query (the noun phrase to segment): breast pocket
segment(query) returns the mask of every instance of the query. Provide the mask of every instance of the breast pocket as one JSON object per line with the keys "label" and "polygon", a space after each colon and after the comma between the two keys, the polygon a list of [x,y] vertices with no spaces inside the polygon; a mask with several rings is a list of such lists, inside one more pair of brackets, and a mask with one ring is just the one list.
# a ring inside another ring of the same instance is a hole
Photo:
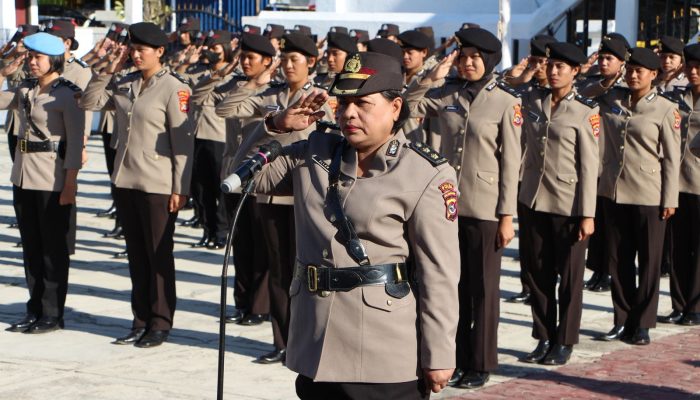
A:
{"label": "breast pocket", "polygon": [[578,178],[577,174],[557,174],[557,179],[565,184],[569,186],[573,186],[578,182]]}
{"label": "breast pocket", "polygon": [[379,286],[365,286],[361,288],[364,304],[371,308],[389,312],[396,311],[412,305],[415,306],[416,302],[415,296],[412,290],[408,295],[400,299],[389,296],[386,292],[384,285]]}
{"label": "breast pocket", "polygon": [[660,172],[660,168],[658,165],[652,164],[644,164],[640,166],[640,170],[646,174],[650,175],[652,176],[657,174]]}

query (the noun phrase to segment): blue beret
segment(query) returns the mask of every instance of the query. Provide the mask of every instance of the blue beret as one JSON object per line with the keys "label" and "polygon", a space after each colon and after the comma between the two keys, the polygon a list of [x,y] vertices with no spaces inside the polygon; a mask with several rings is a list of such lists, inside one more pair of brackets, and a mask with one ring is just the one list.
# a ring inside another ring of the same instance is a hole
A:
{"label": "blue beret", "polygon": [[45,32],[40,32],[28,36],[24,38],[24,46],[29,50],[44,54],[51,56],[63,55],[65,52],[65,47],[62,40],[58,37]]}

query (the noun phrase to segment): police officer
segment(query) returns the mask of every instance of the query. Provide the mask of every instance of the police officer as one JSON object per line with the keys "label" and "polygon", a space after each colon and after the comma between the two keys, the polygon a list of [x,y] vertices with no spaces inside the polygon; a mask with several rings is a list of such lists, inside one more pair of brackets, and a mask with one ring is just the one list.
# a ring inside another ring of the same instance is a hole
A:
{"label": "police officer", "polygon": [[183,61],[187,48],[195,43],[200,30],[200,23],[199,19],[190,17],[184,17],[178,26],[177,30],[173,33],[175,42],[171,47],[167,53],[167,64],[172,67],[176,67]]}
{"label": "police officer", "polygon": [[349,54],[357,52],[357,46],[355,41],[348,34],[340,32],[329,32],[327,39],[327,46],[326,55],[328,66],[328,72],[324,74],[318,74],[314,79],[314,85],[327,91],[335,78],[336,74],[341,71]]}
{"label": "police officer", "polygon": [[[288,289],[292,279],[295,256],[294,202],[290,196],[257,196],[262,229],[266,247],[269,251],[267,260],[269,268],[270,309],[275,350],[258,358],[258,362],[269,363],[285,361],[289,321],[289,304]],[[315,65],[318,54],[315,44],[311,38],[299,33],[289,33],[282,38],[280,48],[282,52],[281,65],[287,79],[284,83],[272,84],[270,88],[260,93],[258,91],[261,86],[269,82],[269,75],[260,79],[250,80],[242,87],[230,93],[217,107],[217,115],[229,118],[239,118],[262,117],[271,112],[277,111],[287,107],[313,91],[313,85],[309,75]],[[313,129],[312,128],[279,138],[283,144],[305,139]],[[249,314],[240,323],[250,325],[261,323],[265,319],[264,315]],[[328,119],[333,120],[333,112],[328,105],[324,105],[324,110]]]}
{"label": "police officer", "polygon": [[[116,187],[115,200],[122,216],[127,247],[132,287],[131,299],[134,316],[131,330],[126,336],[116,339],[115,344],[134,344],[138,347],[151,347],[160,345],[166,340],[172,327],[176,301],[173,244],[174,226],[178,211],[186,202],[191,180],[194,127],[189,116],[190,87],[169,73],[162,64],[167,38],[164,32],[153,23],[137,23],[129,26],[130,48],[121,46],[118,51],[118,59],[92,79],[81,100],[81,107],[92,110],[115,109],[119,136],[113,181]],[[129,55],[137,70],[127,75],[112,87],[108,87],[112,74],[121,69]]]}
{"label": "police officer", "polygon": [[597,143],[601,128],[597,103],[576,93],[574,86],[575,77],[587,59],[581,50],[573,44],[556,42],[547,44],[547,79],[550,87],[536,89],[523,96],[524,128],[527,149],[523,163],[523,175],[518,200],[522,205],[523,214],[519,214],[521,231],[526,232],[520,246],[521,257],[526,259],[525,273],[530,286],[533,321],[533,337],[539,341],[537,348],[522,359],[526,362],[561,366],[569,360],[574,345],[578,343],[582,306],[583,273],[585,266],[585,253],[589,236],[593,233],[599,160]]}
{"label": "police officer", "polygon": [[275,24],[267,24],[267,25],[262,35],[269,39],[269,40],[276,52],[280,51],[279,50],[279,42],[285,32],[285,29],[283,25]]}
{"label": "police officer", "polygon": [[[661,66],[658,56],[651,49],[633,48],[628,58],[625,79],[629,88],[616,87],[599,97],[604,128],[605,160],[597,194],[605,198],[603,205],[605,213],[608,267],[612,277],[612,293],[615,316],[614,326],[611,331],[597,338],[601,340],[629,339],[632,344],[644,345],[650,342],[648,330],[655,327],[659,293],[660,268],[664,233],[666,222],[674,213],[678,205],[678,186],[680,162],[680,137],[681,117],[675,103],[660,95],[651,85]],[[636,285],[635,260],[638,255],[638,284]]]}
{"label": "police officer", "polygon": [[76,85],[60,77],[64,64],[64,45],[58,38],[43,32],[24,37],[24,45],[28,51],[0,71],[3,80],[18,69],[26,59],[34,79],[28,79],[15,90],[0,93],[0,109],[18,109],[21,124],[11,177],[13,185],[14,206],[18,221],[23,247],[24,267],[30,294],[25,317],[8,328],[12,332],[43,333],[64,328],[63,316],[68,284],[69,256],[69,222],[77,191],[77,175],[82,163],[84,113],[78,106],[75,95],[81,91]]}
{"label": "police officer", "polygon": [[[405,95],[414,116],[423,117],[429,115],[438,119],[442,138],[441,153],[445,155],[457,172],[458,189],[461,194],[458,204],[459,214],[458,220],[461,263],[460,298],[460,318],[457,336],[457,369],[451,381],[459,387],[472,388],[483,386],[497,367],[497,335],[499,315],[499,287],[501,258],[504,248],[514,237],[512,218],[516,211],[518,176],[520,164],[520,128],[523,122],[518,95],[508,86],[497,82],[494,71],[501,59],[501,42],[491,33],[479,27],[455,32],[460,49],[449,55],[422,79],[413,83],[406,91]],[[446,78],[455,59],[463,66],[464,76],[457,79],[448,79],[443,86],[431,88],[436,83]]]}
{"label": "police officer", "polygon": [[676,89],[673,93],[678,102],[682,119],[681,128],[682,134],[681,161],[679,188],[679,204],[676,214],[672,219],[674,243],[673,250],[674,261],[670,276],[670,286],[673,311],[670,315],[658,317],[658,322],[669,323],[679,323],[685,325],[695,325],[700,324],[700,246],[700,230],[697,223],[700,219],[700,158],[689,151],[689,144],[695,139],[700,128],[700,104],[697,100],[700,89],[700,44],[692,44],[684,48],[685,74],[690,84],[683,90]]}
{"label": "police officer", "polygon": [[356,51],[362,52],[364,51],[368,51],[367,45],[370,40],[369,34],[367,30],[355,29],[349,30],[349,35],[355,40],[357,49]]}
{"label": "police officer", "polygon": [[384,38],[398,43],[399,41],[400,30],[398,25],[389,23],[386,23],[381,25],[380,29],[378,31],[376,37],[380,38]]}
{"label": "police officer", "polygon": [[[430,49],[433,45],[432,40],[422,32],[415,30],[409,30],[401,33],[398,37],[399,43],[403,50],[403,59],[404,81],[406,87],[424,75],[424,63],[430,54]],[[427,138],[423,126],[423,118],[410,118],[404,125],[403,129],[407,137],[411,140],[425,142]]]}
{"label": "police officer", "polygon": [[683,57],[684,44],[682,40],[671,36],[662,36],[659,40],[657,50],[661,63],[661,69],[653,85],[658,87],[661,92],[672,91],[676,88],[683,90],[688,84],[688,80],[684,72]]}
{"label": "police officer", "polygon": [[[335,398],[354,399],[423,399],[445,387],[454,367],[454,335],[456,327],[457,282],[459,278],[459,256],[457,234],[457,185],[454,171],[441,156],[422,143],[410,143],[398,129],[409,113],[400,95],[403,83],[400,65],[391,57],[376,53],[365,52],[352,55],[332,86],[330,94],[339,97],[338,115],[342,136],[318,132],[290,146],[286,154],[270,164],[256,178],[257,190],[267,194],[294,194],[298,237],[297,266],[290,290],[292,310],[287,366],[299,374],[296,383],[297,395],[303,399]],[[294,104],[284,112],[266,117],[267,131],[288,132],[305,130],[321,117],[318,111],[327,96],[320,92]],[[367,199],[372,199],[372,207],[368,207]]]}

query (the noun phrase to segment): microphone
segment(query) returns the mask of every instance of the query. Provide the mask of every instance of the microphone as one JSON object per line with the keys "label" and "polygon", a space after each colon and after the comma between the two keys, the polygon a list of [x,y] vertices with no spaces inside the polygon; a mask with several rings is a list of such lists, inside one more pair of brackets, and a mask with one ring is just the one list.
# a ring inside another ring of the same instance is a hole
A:
{"label": "microphone", "polygon": [[277,141],[273,140],[267,144],[260,147],[259,152],[249,159],[243,162],[237,170],[222,181],[220,188],[225,193],[230,193],[240,187],[243,183],[252,178],[255,174],[261,170],[263,166],[275,160],[280,155],[282,148],[281,144]]}

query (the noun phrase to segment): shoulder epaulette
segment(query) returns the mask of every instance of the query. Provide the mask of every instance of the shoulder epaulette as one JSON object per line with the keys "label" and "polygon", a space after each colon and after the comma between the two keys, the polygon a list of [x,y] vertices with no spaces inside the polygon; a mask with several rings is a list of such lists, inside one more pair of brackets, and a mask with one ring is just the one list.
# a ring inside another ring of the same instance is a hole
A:
{"label": "shoulder epaulette", "polygon": [[38,83],[38,78],[33,77],[29,77],[24,79],[23,78],[23,83],[30,87],[31,88],[35,87]]}
{"label": "shoulder epaulette", "polygon": [[116,84],[120,84],[133,79],[138,78],[139,75],[140,77],[141,72],[137,70],[129,73],[120,78],[116,83]]}
{"label": "shoulder epaulette", "polygon": [[678,104],[680,99],[678,98],[676,93],[675,90],[671,92],[661,92],[659,93],[661,97],[663,97],[674,103]]}
{"label": "shoulder epaulette", "polygon": [[322,131],[324,132],[328,130],[340,130],[340,126],[334,122],[322,120],[320,120],[316,122],[316,126],[318,131]]}
{"label": "shoulder epaulette", "polygon": [[314,83],[315,88],[316,87],[321,88],[327,91],[331,88],[330,87],[329,85],[323,85],[322,83],[318,82],[319,83]]}
{"label": "shoulder epaulette", "polygon": [[575,99],[581,103],[589,107],[590,108],[594,108],[598,106],[597,102],[587,97],[583,96],[579,94],[576,94]]}
{"label": "shoulder epaulette", "polygon": [[66,79],[62,77],[60,77],[57,82],[55,82],[51,87],[55,88],[59,86],[65,86],[76,92],[78,92],[82,91],[82,89],[69,80]]}
{"label": "shoulder epaulette", "polygon": [[446,163],[447,159],[426,144],[422,142],[411,142],[409,147],[415,151],[424,158],[430,162],[433,166],[437,166]]}
{"label": "shoulder epaulette", "polygon": [[517,98],[520,98],[520,95],[514,88],[503,81],[498,81],[497,86],[504,91],[508,93]]}
{"label": "shoulder epaulette", "polygon": [[183,83],[189,85],[189,81],[183,76],[177,73],[177,72],[172,71],[169,73]]}
{"label": "shoulder epaulette", "polygon": [[311,88],[313,85],[313,83],[311,82],[307,82],[302,88],[303,90],[307,90]]}
{"label": "shoulder epaulette", "polygon": [[283,81],[271,81],[267,84],[271,87],[274,88],[283,86],[287,83]]}

